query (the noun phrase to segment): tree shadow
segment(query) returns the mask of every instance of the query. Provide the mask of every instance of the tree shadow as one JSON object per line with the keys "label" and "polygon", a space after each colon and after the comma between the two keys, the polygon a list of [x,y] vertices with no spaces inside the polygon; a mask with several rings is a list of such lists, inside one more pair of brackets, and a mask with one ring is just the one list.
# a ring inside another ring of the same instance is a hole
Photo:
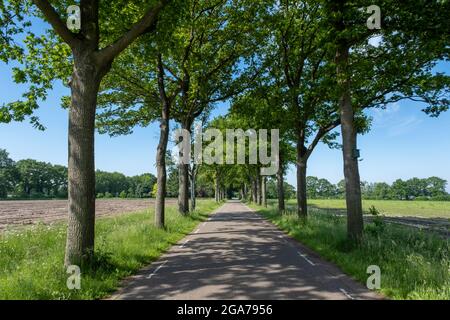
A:
{"label": "tree shadow", "polygon": [[[301,254],[310,253],[303,246],[285,236],[274,226],[258,215],[250,212],[236,211],[230,206],[228,212],[218,213],[199,233],[190,235],[188,244],[175,246],[156,262],[144,269],[124,283],[119,295],[119,299],[290,299],[348,299],[341,289],[363,298],[375,298],[368,290],[345,275],[336,267],[314,256],[305,259]],[[241,210],[243,206],[235,206]]]}

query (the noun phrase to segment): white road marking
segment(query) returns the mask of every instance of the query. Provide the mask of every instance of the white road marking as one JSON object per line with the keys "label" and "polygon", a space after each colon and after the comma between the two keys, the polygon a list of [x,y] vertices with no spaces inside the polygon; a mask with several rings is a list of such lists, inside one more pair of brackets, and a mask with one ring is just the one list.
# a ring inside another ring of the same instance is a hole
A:
{"label": "white road marking", "polygon": [[189,239],[185,241],[180,247],[180,248],[184,248],[184,246],[191,240]]}
{"label": "white road marking", "polygon": [[307,259],[309,258],[305,255],[307,254],[302,254],[301,252],[297,251],[298,254],[310,264],[310,265],[315,266],[315,262],[314,264],[311,260]]}
{"label": "white road marking", "polygon": [[341,288],[339,290],[348,298],[352,300],[357,300],[349,294],[345,289]]}
{"label": "white road marking", "polygon": [[165,261],[155,269],[153,273],[150,274],[147,278],[147,279],[151,279],[167,262],[168,261]]}

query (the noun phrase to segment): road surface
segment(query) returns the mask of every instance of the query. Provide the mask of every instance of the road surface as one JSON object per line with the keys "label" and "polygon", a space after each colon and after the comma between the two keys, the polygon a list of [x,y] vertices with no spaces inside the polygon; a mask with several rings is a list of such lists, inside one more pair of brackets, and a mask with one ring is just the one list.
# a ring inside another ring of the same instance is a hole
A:
{"label": "road surface", "polygon": [[381,298],[344,274],[336,267],[326,262],[294,240],[288,237],[274,226],[240,202],[228,202],[193,232],[177,244],[157,261],[125,281],[123,287],[110,299],[377,299]]}

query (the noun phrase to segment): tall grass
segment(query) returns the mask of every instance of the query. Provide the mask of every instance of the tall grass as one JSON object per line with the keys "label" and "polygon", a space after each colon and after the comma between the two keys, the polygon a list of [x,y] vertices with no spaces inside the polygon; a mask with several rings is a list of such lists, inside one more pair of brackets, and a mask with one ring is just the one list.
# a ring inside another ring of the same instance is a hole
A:
{"label": "tall grass", "polygon": [[443,299],[450,300],[450,256],[449,241],[432,234],[406,227],[381,223],[366,224],[364,240],[361,245],[354,247],[347,241],[345,218],[318,210],[311,212],[306,223],[302,223],[294,213],[281,215],[273,208],[266,209],[255,206],[262,214],[273,222],[280,228],[318,253],[324,258],[335,263],[346,273],[365,284],[369,275],[365,273],[369,265],[378,265],[381,270],[381,293],[393,299]]}
{"label": "tall grass", "polygon": [[203,220],[218,206],[214,201],[198,201],[198,209],[187,217],[183,217],[177,212],[175,207],[167,207],[166,212],[166,230],[159,230],[153,226],[154,211],[151,210],[98,219],[96,226],[96,258],[92,267],[88,270],[82,270],[81,290],[69,290],[66,284],[68,277],[63,266],[66,231],[66,223],[60,223],[50,226],[41,225],[16,231],[8,231],[0,234],[0,299],[95,299],[104,297],[116,289],[123,278],[134,273],[145,265],[157,259],[161,254],[195,228],[198,223]]}

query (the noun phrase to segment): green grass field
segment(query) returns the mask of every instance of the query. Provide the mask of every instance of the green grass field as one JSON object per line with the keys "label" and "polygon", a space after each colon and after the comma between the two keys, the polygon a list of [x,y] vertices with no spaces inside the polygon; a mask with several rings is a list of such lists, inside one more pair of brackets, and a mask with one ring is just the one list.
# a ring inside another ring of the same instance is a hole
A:
{"label": "green grass field", "polygon": [[[355,247],[348,243],[346,236],[346,224],[345,217],[331,214],[328,210],[311,210],[306,224],[302,223],[295,213],[280,215],[274,207],[264,208],[255,205],[251,205],[281,229],[319,254],[327,260],[333,262],[349,275],[365,285],[368,275],[366,271],[369,265],[378,265],[381,270],[381,293],[392,299],[439,299],[450,300],[450,252],[449,241],[430,233],[397,225],[381,223],[377,225],[373,223],[366,223],[364,240],[360,246]],[[412,203],[416,214],[424,214],[420,209],[427,204],[417,203]],[[392,203],[385,201],[380,203],[390,210],[400,205],[396,202]],[[318,201],[314,200],[310,202],[322,205],[343,203],[338,201]]]}
{"label": "green grass field", "polygon": [[199,200],[197,210],[186,217],[181,216],[173,205],[166,209],[166,230],[160,230],[153,227],[154,209],[143,212],[124,214],[113,217],[100,218],[96,223],[96,256],[95,267],[90,270],[82,270],[81,285],[81,290],[69,290],[66,284],[68,276],[63,267],[66,227],[65,223],[59,223],[51,226],[41,225],[29,228],[0,233],[0,300],[5,299],[96,299],[104,297],[115,290],[123,278],[134,273],[145,265],[157,259],[160,255],[190,232],[214,210],[220,205],[211,200]]}
{"label": "green grass field", "polygon": [[[384,200],[363,200],[363,209],[367,211],[369,207],[373,206],[379,210],[381,214],[388,216],[393,216],[433,218],[445,218],[450,219],[450,202],[446,201],[406,201]],[[323,209],[333,211],[343,211],[346,207],[344,199],[313,199],[308,201],[308,205],[313,208]],[[288,201],[288,205],[295,205],[296,201],[292,199]]]}

